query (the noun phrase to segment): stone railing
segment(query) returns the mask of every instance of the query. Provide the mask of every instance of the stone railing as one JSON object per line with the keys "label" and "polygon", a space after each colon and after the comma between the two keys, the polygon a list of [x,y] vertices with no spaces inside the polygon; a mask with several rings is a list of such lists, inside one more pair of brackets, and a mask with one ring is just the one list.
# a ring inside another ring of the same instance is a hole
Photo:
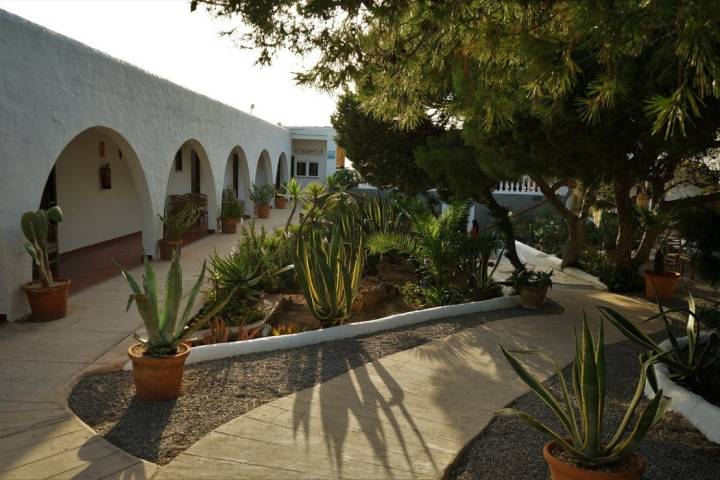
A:
{"label": "stone railing", "polygon": [[534,181],[528,177],[524,176],[518,181],[514,182],[506,181],[500,182],[500,183],[493,193],[512,194],[529,194],[534,195],[541,194],[540,189]]}

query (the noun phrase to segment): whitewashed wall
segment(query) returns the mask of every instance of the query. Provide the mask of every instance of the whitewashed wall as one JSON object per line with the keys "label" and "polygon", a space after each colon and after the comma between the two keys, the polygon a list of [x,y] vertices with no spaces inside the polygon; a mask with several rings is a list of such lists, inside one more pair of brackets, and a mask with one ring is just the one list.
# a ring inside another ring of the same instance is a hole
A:
{"label": "whitewashed wall", "polygon": [[[274,172],[281,153],[290,154],[291,137],[288,129],[274,125],[183,88],[4,11],[0,10],[0,160],[3,172],[0,176],[0,259],[0,314],[7,314],[11,320],[26,312],[27,306],[19,285],[31,279],[31,264],[24,250],[19,220],[22,213],[37,208],[49,172],[68,143],[80,133],[92,127],[106,127],[106,132],[121,149],[134,152],[136,159],[127,161],[135,186],[140,209],[144,252],[153,255],[163,230],[156,214],[162,212],[175,153],[184,142],[192,138],[204,147],[212,174],[214,197],[208,201],[219,206],[228,156],[235,146],[240,146],[246,154],[250,178],[254,178],[261,151],[267,150]],[[217,209],[211,209],[209,223],[214,226]]]}

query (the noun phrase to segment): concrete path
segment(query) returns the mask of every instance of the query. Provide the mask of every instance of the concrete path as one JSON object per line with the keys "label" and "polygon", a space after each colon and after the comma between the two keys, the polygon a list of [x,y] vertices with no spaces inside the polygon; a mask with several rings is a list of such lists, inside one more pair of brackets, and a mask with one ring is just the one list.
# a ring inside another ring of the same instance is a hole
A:
{"label": "concrete path", "polygon": [[[66,407],[67,392],[76,378],[90,370],[115,368],[126,360],[126,348],[135,341],[132,335],[143,323],[134,308],[125,314],[125,306],[129,289],[124,279],[118,276],[70,297],[68,317],[47,323],[11,323],[0,325],[0,479],[78,478],[87,479],[112,478],[142,479],[151,477],[157,468],[154,464],[142,461],[109,444],[73,415]],[[214,249],[221,253],[227,252],[236,242],[238,235],[216,234],[184,247],[181,261],[186,292],[195,281],[203,260]],[[262,225],[269,229],[285,224],[289,210],[273,210],[269,220],[257,220],[258,227]],[[154,262],[158,277],[164,279],[169,262]],[[141,267],[131,273],[141,276]]]}
{"label": "concrete path", "polygon": [[[203,438],[159,471],[153,479],[294,479],[341,478],[374,479],[439,478],[464,446],[488,424],[495,411],[528,391],[507,364],[498,349],[499,344],[511,347],[540,347],[557,355],[564,365],[574,357],[573,330],[582,321],[582,311],[586,309],[595,329],[599,315],[594,305],[610,305],[637,319],[654,313],[651,308],[634,300],[585,287],[566,286],[552,289],[551,297],[566,307],[564,314],[517,317],[491,322],[438,341],[382,358],[317,386],[264,405],[223,425]],[[555,374],[547,363],[531,359],[531,370],[544,378]],[[609,325],[605,335],[609,344],[624,339]],[[644,325],[650,331],[660,329],[659,323]]]}

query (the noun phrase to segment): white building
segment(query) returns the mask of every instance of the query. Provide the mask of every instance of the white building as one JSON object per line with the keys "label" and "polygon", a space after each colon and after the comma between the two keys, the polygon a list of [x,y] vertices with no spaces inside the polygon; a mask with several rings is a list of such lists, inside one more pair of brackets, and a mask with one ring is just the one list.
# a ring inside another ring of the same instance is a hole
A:
{"label": "white building", "polygon": [[304,185],[316,181],[321,181],[334,173],[339,168],[344,168],[344,153],[342,148],[337,146],[334,139],[335,135],[335,129],[331,127],[289,127],[292,137],[291,176],[295,176]]}
{"label": "white building", "polygon": [[[0,319],[15,319],[29,311],[20,287],[32,278],[32,268],[20,227],[21,213],[58,203],[66,216],[55,232],[61,269],[81,262],[80,272],[98,273],[99,269],[115,268],[108,262],[83,265],[99,247],[109,249],[116,258],[124,252],[138,262],[142,255],[154,256],[163,228],[158,215],[163,213],[171,195],[192,193],[208,204],[203,229],[214,230],[223,188],[230,186],[252,211],[247,194],[252,183],[282,183],[290,178],[292,154],[301,179],[322,179],[335,169],[336,146],[328,129],[300,128],[293,142],[291,130],[267,122],[186,89],[0,9],[0,220]],[[73,277],[74,288],[81,281]]]}

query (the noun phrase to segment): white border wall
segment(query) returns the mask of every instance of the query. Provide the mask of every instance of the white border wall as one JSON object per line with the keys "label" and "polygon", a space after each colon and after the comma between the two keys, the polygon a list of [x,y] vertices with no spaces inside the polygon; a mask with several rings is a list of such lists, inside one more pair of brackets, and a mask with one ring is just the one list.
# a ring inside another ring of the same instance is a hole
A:
{"label": "white border wall", "polygon": [[[162,212],[170,173],[176,151],[187,140],[193,139],[204,147],[211,167],[215,198],[208,201],[219,206],[228,156],[235,146],[240,146],[246,154],[250,178],[254,178],[261,151],[267,150],[275,173],[281,153],[290,159],[291,139],[289,130],[264,121],[167,81],[0,9],[0,164],[2,168],[0,180],[0,312],[12,319],[28,311],[19,286],[31,278],[30,260],[24,250],[19,221],[22,212],[37,209],[50,170],[67,144],[80,133],[91,127],[103,127],[117,133],[134,151],[138,161],[131,168],[142,210],[143,246],[146,254],[153,254],[163,229],[156,214]],[[215,211],[210,211],[209,225],[214,225]]]}

